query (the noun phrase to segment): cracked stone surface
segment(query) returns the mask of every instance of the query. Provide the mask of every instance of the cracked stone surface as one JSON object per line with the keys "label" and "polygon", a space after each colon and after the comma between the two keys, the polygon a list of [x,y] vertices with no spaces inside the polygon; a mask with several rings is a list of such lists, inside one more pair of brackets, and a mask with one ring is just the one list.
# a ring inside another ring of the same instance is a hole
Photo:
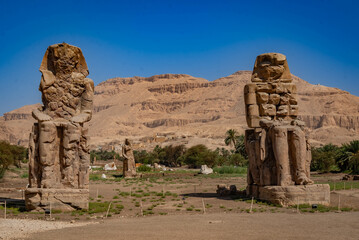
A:
{"label": "cracked stone surface", "polygon": [[[89,164],[90,160],[88,144],[88,130],[85,124],[92,118],[92,112],[94,89],[94,82],[86,76],[89,72],[84,57],[80,48],[63,43],[49,46],[42,61],[40,68],[42,75],[39,89],[42,94],[43,106],[33,111],[32,115],[37,121],[34,125],[29,140],[29,190],[26,195],[26,204],[28,209],[35,209],[47,207],[44,202],[61,200],[54,197],[48,196],[52,191],[44,192],[44,189],[56,189],[60,192],[67,189],[79,190],[84,188],[88,194],[89,176]],[[65,191],[67,205],[71,206],[72,201],[76,202],[83,193],[75,192],[71,201],[70,192]],[[45,195],[48,200],[44,201]]]}
{"label": "cracked stone surface", "polygon": [[[297,90],[296,86],[293,82],[285,55],[278,53],[267,53],[257,56],[252,75],[251,82],[245,85],[244,92],[247,126],[251,128],[245,131],[245,144],[249,159],[247,195],[252,196],[277,203],[281,202],[286,204],[288,202],[293,203],[293,201],[279,201],[275,198],[288,198],[289,189],[294,192],[292,188],[262,188],[268,186],[278,186],[282,187],[296,185],[309,185],[314,183],[310,178],[311,149],[303,122],[298,119]],[[309,188],[303,188],[302,194],[305,201],[317,200],[321,203],[329,204],[329,199],[325,196],[329,196],[328,187],[323,188],[319,187],[318,198],[309,193]]]}

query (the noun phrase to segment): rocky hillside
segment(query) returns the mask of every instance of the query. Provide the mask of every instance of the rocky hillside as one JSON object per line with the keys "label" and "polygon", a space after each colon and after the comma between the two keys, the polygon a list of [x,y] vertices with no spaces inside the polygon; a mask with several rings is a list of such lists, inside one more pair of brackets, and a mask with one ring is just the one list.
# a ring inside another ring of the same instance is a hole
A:
{"label": "rocky hillside", "polygon": [[[213,148],[224,146],[223,141],[225,132],[232,127],[242,133],[246,127],[244,109],[243,88],[246,83],[250,81],[251,71],[238,71],[232,75],[212,81],[183,74],[166,74],[149,77],[113,78],[99,84],[95,89],[94,115],[92,120],[89,124],[92,147],[118,145],[127,137],[134,139],[138,147],[150,148],[157,144],[173,144],[182,143],[190,145],[203,143]],[[298,89],[298,98],[301,117],[307,125],[314,144],[334,143],[339,144],[355,139],[359,132],[359,98],[339,89],[317,85],[313,85],[293,75],[293,77]],[[0,138],[18,144],[26,145],[33,121],[30,113],[37,105],[30,105],[7,113],[0,117]]]}

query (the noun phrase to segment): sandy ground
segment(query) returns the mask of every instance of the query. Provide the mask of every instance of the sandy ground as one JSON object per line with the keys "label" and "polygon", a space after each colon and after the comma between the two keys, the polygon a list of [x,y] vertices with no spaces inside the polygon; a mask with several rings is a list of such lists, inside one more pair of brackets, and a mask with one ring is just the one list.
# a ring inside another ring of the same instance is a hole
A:
{"label": "sandy ground", "polygon": [[[57,222],[45,221],[25,219],[0,219],[0,240],[20,239],[28,237],[33,233],[37,234],[41,232],[46,231],[57,229],[61,229],[71,227],[75,227],[84,226],[90,223],[83,223],[85,222],[79,223]],[[36,239],[36,237],[31,237],[32,239]]]}
{"label": "sandy ground", "polygon": [[[244,189],[246,185],[246,176],[204,176],[182,171],[178,173],[169,173],[164,176],[150,177],[145,177],[141,179],[117,179],[118,172],[106,172],[110,179],[90,181],[90,202],[94,204],[107,203],[111,202],[114,209],[121,205],[123,210],[115,212],[110,211],[108,219],[103,219],[106,212],[90,213],[84,213],[76,211],[67,213],[63,212],[53,214],[54,221],[44,221],[45,217],[43,213],[15,212],[9,209],[7,220],[3,219],[4,211],[0,209],[0,239],[105,239],[249,239],[358,239],[359,229],[359,189],[331,191],[331,206],[335,209],[327,213],[314,212],[298,213],[292,208],[281,208],[261,203],[253,203],[253,214],[247,213],[251,205],[251,200],[232,198],[231,196],[219,197],[216,193],[217,184],[235,184],[238,189]],[[5,200],[19,203],[23,202],[22,190],[27,183],[27,179],[19,177],[26,169],[16,172],[10,172],[0,183],[0,202]],[[334,182],[339,182],[343,174],[320,174],[311,176],[317,183]],[[349,212],[336,213],[335,207],[339,206],[349,208]],[[149,213],[142,217],[142,211]]]}
{"label": "sandy ground", "polygon": [[158,216],[135,218],[128,218],[108,220],[101,224],[89,225],[73,228],[52,230],[31,235],[29,239],[64,239],[68,240],[91,239],[130,239],[134,240],[141,239],[223,239],[358,239],[359,233],[358,223],[359,215],[358,211],[349,213],[334,213],[312,214],[282,213],[268,214],[264,213],[254,214],[234,214],[232,213],[224,214],[217,213],[215,214],[166,216]]}

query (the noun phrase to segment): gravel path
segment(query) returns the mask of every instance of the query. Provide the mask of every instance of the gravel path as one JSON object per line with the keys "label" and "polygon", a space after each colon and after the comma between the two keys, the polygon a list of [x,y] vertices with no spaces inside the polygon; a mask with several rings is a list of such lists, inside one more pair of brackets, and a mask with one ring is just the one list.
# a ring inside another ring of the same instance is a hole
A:
{"label": "gravel path", "polygon": [[3,240],[17,239],[21,239],[29,237],[29,235],[33,233],[37,233],[50,230],[54,230],[59,229],[71,227],[77,227],[86,225],[89,223],[75,223],[55,221],[29,220],[31,219],[0,219],[0,239]]}

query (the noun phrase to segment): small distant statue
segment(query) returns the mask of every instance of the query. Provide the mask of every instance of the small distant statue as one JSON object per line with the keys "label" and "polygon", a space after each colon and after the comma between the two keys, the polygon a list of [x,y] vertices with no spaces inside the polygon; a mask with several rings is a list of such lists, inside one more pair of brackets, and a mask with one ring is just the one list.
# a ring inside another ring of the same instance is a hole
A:
{"label": "small distant statue", "polygon": [[246,148],[249,157],[248,186],[276,186],[305,185],[314,183],[310,178],[310,172],[311,152],[307,137],[304,131],[304,122],[297,119],[298,111],[298,107],[296,97],[296,85],[292,83],[292,79],[285,56],[278,53],[268,53],[257,56],[251,80],[252,82],[247,84],[244,89],[247,124],[251,129],[246,130],[245,138]]}
{"label": "small distant statue", "polygon": [[[38,188],[40,197],[45,189],[84,189],[88,190],[89,184],[89,171],[90,157],[88,145],[88,130],[84,124],[90,120],[92,116],[92,112],[94,89],[94,84],[92,80],[86,77],[89,73],[85,59],[80,48],[64,43],[49,46],[42,61],[40,68],[42,75],[39,89],[42,94],[42,98],[43,106],[33,111],[32,115],[37,121],[34,125],[30,135],[29,152],[29,183],[30,189]],[[32,197],[29,192],[29,200]]]}
{"label": "small distant statue", "polygon": [[136,171],[136,167],[135,160],[134,156],[131,142],[129,139],[125,139],[125,143],[122,148],[122,156],[124,157],[123,164],[123,176],[128,178],[132,177],[134,177],[137,175]]}

